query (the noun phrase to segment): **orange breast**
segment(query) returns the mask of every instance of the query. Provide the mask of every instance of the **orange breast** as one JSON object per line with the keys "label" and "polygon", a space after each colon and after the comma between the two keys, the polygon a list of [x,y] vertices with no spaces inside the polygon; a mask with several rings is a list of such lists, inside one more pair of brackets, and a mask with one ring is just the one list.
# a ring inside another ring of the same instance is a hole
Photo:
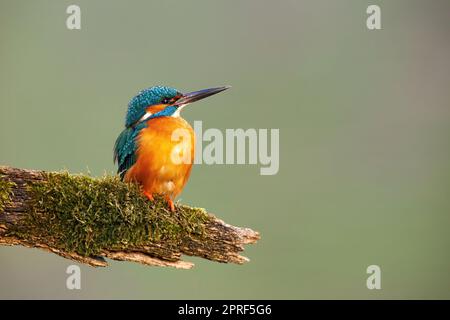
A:
{"label": "orange breast", "polygon": [[195,138],[193,129],[185,120],[180,117],[158,117],[148,121],[148,127],[142,130],[138,138],[137,162],[129,169],[125,177],[125,181],[134,181],[140,183],[143,187],[144,191],[153,194],[157,193],[166,195],[173,199],[181,192],[189,177],[194,159]]}

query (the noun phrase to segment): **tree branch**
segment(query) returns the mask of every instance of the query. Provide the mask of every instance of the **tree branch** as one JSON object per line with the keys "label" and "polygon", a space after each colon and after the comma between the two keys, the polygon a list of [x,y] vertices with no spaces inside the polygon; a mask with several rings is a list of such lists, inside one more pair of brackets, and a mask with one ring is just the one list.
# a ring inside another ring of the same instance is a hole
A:
{"label": "tree branch", "polygon": [[175,213],[168,211],[163,200],[157,198],[153,204],[145,199],[136,185],[121,182],[115,177],[105,177],[96,179],[82,175],[70,175],[64,172],[54,173],[5,167],[0,167],[0,245],[19,245],[46,250],[66,258],[93,266],[107,266],[106,258],[123,261],[131,261],[153,266],[167,266],[184,269],[192,268],[192,263],[181,260],[182,255],[196,256],[218,262],[242,264],[250,260],[240,255],[244,245],[254,243],[260,238],[259,233],[247,228],[242,228],[229,225],[201,209],[177,204]]}

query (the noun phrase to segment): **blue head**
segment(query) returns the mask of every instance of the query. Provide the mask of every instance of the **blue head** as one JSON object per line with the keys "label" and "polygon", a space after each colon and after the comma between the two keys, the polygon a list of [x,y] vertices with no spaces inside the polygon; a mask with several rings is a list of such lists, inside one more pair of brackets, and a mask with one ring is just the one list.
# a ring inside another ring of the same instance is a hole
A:
{"label": "blue head", "polygon": [[180,110],[186,105],[220,92],[229,88],[228,86],[206,89],[185,94],[173,88],[164,86],[154,86],[143,90],[133,97],[129,103],[126,117],[125,126],[130,127],[135,125],[141,121],[150,117],[167,116],[174,116],[179,115]]}
{"label": "blue head", "polygon": [[138,122],[141,118],[145,116],[148,107],[154,105],[163,104],[167,104],[176,97],[182,95],[175,89],[170,87],[160,86],[154,86],[140,91],[137,95],[133,97],[129,103],[126,118],[126,127],[129,127]]}

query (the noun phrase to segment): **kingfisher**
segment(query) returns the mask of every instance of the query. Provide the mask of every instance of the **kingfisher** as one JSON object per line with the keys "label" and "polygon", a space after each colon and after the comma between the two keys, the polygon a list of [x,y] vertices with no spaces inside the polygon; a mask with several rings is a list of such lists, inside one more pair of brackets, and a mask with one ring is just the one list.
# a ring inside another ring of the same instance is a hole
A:
{"label": "kingfisher", "polygon": [[162,195],[167,202],[170,210],[175,212],[174,200],[181,192],[190,176],[195,152],[195,136],[194,131],[188,122],[181,117],[180,112],[187,105],[218,93],[230,88],[230,86],[224,86],[206,89],[183,94],[176,89],[165,86],[154,86],[141,91],[131,99],[128,105],[125,122],[125,127],[116,140],[114,147],[114,160],[118,167],[118,173],[122,181],[140,184],[143,194],[152,202],[156,194]]}

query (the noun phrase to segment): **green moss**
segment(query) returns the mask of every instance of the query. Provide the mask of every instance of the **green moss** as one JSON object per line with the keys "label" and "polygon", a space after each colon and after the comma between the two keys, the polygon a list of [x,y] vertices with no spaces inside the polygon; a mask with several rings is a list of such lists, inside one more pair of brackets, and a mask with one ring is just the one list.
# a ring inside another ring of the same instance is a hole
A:
{"label": "green moss", "polygon": [[2,175],[0,175],[0,213],[2,213],[7,204],[10,202],[10,198],[12,190],[15,184],[5,179],[4,179]]}
{"label": "green moss", "polygon": [[116,177],[107,176],[97,179],[81,175],[70,175],[66,173],[49,173],[45,182],[35,183],[29,186],[32,198],[29,204],[29,213],[13,232],[16,236],[50,239],[56,247],[84,255],[95,255],[105,248],[125,249],[133,245],[140,245],[162,241],[175,245],[186,236],[202,237],[205,223],[210,218],[203,209],[178,206],[176,212],[170,212],[165,201],[157,196],[154,202],[148,201],[142,194],[138,186],[122,182]]}

